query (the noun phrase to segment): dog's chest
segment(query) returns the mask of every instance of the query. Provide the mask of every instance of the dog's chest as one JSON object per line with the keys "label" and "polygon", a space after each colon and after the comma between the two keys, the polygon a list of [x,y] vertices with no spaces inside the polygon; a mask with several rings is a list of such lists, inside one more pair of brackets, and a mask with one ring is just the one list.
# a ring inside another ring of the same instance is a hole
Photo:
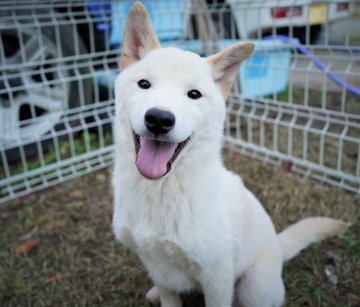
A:
{"label": "dog's chest", "polygon": [[209,241],[209,223],[207,223],[208,211],[202,212],[198,204],[203,202],[203,193],[196,193],[191,186],[176,184],[171,190],[168,186],[162,189],[154,185],[151,189],[137,185],[137,191],[129,188],[121,190],[119,201],[115,206],[114,223],[117,238],[137,254],[147,266],[148,270],[158,268],[160,272],[164,272],[164,265],[167,271],[180,271],[193,278],[203,265],[203,259],[207,258],[209,245],[203,243]]}
{"label": "dog's chest", "polygon": [[189,272],[193,274],[198,274],[200,270],[200,266],[195,259],[194,255],[190,255],[179,242],[175,242],[165,238],[160,238],[153,235],[147,236],[138,236],[134,235],[129,228],[124,227],[122,230],[122,242],[139,255],[144,262],[159,263],[163,265],[174,266],[182,271]]}

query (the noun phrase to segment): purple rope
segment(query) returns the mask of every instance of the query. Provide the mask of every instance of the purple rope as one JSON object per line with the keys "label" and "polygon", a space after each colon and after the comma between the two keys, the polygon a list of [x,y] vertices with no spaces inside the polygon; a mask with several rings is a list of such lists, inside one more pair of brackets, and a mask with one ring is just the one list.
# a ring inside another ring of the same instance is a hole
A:
{"label": "purple rope", "polygon": [[296,39],[292,39],[286,36],[282,35],[276,35],[274,36],[268,36],[263,39],[266,40],[272,40],[274,39],[279,40],[284,43],[289,43],[294,46],[302,53],[311,59],[319,69],[323,71],[327,76],[330,79],[336,84],[344,88],[349,92],[357,96],[360,96],[360,89],[350,84],[349,84],[343,79],[331,72],[327,71],[327,69],[324,63],[317,57],[307,48],[300,44],[300,42]]}

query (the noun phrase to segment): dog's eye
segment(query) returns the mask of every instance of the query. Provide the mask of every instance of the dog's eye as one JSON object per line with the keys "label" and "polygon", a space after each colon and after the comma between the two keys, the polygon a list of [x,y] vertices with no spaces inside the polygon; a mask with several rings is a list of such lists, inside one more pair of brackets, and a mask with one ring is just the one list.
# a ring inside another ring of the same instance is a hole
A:
{"label": "dog's eye", "polygon": [[139,81],[138,82],[138,86],[143,89],[149,89],[151,86],[150,82],[144,79],[143,79]]}
{"label": "dog's eye", "polygon": [[202,94],[197,90],[190,90],[187,94],[188,97],[192,99],[198,99],[202,97]]}

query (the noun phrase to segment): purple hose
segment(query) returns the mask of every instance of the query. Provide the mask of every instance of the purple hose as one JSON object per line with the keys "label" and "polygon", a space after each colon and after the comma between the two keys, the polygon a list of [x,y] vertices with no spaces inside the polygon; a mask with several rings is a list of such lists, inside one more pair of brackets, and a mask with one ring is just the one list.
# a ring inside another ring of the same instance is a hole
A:
{"label": "purple hose", "polygon": [[300,44],[300,42],[296,39],[292,39],[286,36],[282,35],[277,35],[273,36],[268,36],[263,39],[266,40],[272,40],[274,39],[279,40],[284,43],[288,43],[294,46],[302,53],[311,59],[319,69],[323,71],[327,76],[330,79],[335,83],[341,87],[345,88],[348,92],[357,96],[360,96],[360,89],[352,85],[347,83],[341,78],[335,74],[331,72],[327,71],[325,64],[318,58],[307,48]]}

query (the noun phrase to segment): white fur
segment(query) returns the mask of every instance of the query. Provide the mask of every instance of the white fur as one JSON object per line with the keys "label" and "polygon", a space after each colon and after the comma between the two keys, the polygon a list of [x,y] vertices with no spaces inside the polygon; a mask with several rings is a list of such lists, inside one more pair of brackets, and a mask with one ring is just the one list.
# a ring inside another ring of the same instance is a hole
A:
{"label": "white fur", "polygon": [[[225,104],[220,84],[214,81],[214,64],[198,55],[174,48],[163,48],[150,51],[127,67],[117,78],[115,89],[116,111],[114,133],[116,150],[113,183],[115,200],[114,205],[113,227],[116,238],[135,252],[141,259],[156,287],[150,290],[146,297],[155,304],[159,298],[163,307],[181,307],[179,293],[195,290],[203,291],[207,307],[229,307],[235,302],[247,306],[280,306],[284,301],[284,287],[282,279],[283,260],[292,257],[309,243],[336,232],[344,225],[335,220],[329,221],[330,231],[322,236],[315,236],[319,230],[313,222],[311,232],[293,242],[291,238],[305,227],[293,227],[281,244],[269,217],[257,199],[244,185],[240,177],[225,169],[220,155],[225,111]],[[136,157],[133,131],[140,135],[149,135],[144,123],[144,113],[151,107],[161,108],[176,114],[176,126],[165,136],[169,141],[178,142],[191,138],[167,175],[158,180],[150,180],[143,177],[135,166]],[[189,99],[187,92],[193,89],[199,90],[204,96],[197,100]],[[147,90],[139,88],[137,82],[142,79],[150,80],[151,88]],[[283,248],[291,245],[291,256]]]}

